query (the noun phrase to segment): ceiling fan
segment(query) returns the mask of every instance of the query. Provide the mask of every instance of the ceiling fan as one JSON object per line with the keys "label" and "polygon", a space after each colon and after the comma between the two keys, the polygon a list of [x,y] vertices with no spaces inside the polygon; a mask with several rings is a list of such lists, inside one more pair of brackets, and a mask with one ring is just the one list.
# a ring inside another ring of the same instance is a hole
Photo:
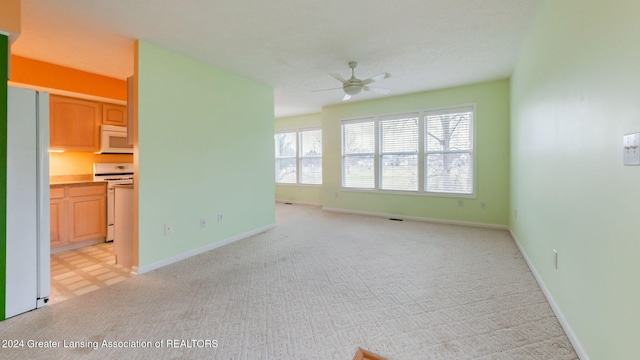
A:
{"label": "ceiling fan", "polygon": [[[370,84],[390,77],[392,75],[386,72],[363,80],[361,80],[355,77],[354,71],[358,64],[359,63],[353,61],[348,64],[351,69],[352,74],[350,78],[347,80],[335,73],[330,73],[330,75],[343,83],[342,89],[344,90],[345,94],[343,101],[349,100],[351,96],[359,94],[363,90],[375,93],[384,94],[388,94],[390,90],[382,88],[367,86]],[[341,89],[339,88],[333,88],[329,89],[315,90],[313,92],[332,90]]]}

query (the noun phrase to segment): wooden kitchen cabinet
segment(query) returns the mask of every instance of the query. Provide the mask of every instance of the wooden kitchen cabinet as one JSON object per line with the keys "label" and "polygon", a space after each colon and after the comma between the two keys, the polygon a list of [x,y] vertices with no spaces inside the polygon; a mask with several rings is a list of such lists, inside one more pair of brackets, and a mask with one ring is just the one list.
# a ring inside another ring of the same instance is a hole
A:
{"label": "wooden kitchen cabinet", "polygon": [[69,222],[70,226],[69,239],[71,243],[94,239],[106,236],[106,195],[104,185],[98,186],[73,187],[69,189]]}
{"label": "wooden kitchen cabinet", "polygon": [[51,189],[50,196],[50,222],[51,226],[50,237],[51,246],[54,247],[64,245],[68,243],[67,225],[68,221],[67,210],[66,206],[67,204],[64,198],[64,188],[57,188],[55,189]]}
{"label": "wooden kitchen cabinet", "polygon": [[127,106],[105,103],[102,106],[102,113],[103,111],[102,120],[102,124],[107,125],[123,126],[127,126]]}
{"label": "wooden kitchen cabinet", "polygon": [[87,184],[70,184],[51,188],[51,246],[56,247],[68,245],[89,240],[104,239],[106,235],[106,190],[105,183],[89,183]]}
{"label": "wooden kitchen cabinet", "polygon": [[100,132],[100,127],[102,120],[102,104],[97,102],[55,95],[50,95],[50,145],[51,149],[73,151],[89,151],[93,152],[99,150]]}

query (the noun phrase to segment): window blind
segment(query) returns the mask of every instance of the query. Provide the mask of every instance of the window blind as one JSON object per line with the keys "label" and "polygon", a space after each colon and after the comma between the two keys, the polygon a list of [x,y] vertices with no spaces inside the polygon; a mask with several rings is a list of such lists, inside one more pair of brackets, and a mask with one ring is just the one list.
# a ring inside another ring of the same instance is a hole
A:
{"label": "window blind", "polygon": [[429,112],[425,113],[425,137],[426,141],[425,158],[425,192],[436,192],[470,194],[473,192],[473,158],[472,154],[473,148],[473,108],[458,108],[445,111]]}
{"label": "window blind", "polygon": [[375,131],[373,118],[370,120],[346,121],[342,123],[342,137],[343,141],[342,148],[343,158],[342,165],[342,173],[343,187],[371,189],[375,187],[375,166],[374,162],[375,150]]}
{"label": "window blind", "polygon": [[322,184],[322,130],[318,129],[299,131],[300,157],[300,183],[305,184]]}
{"label": "window blind", "polygon": [[418,165],[419,135],[418,114],[413,114],[397,118],[393,118],[381,119],[379,123],[380,129],[380,167],[381,171],[380,182],[380,188],[384,190],[397,190],[414,191],[418,190]]}
{"label": "window blind", "polygon": [[296,183],[297,179],[297,170],[296,151],[297,147],[296,134],[295,132],[290,132],[284,133],[275,134],[274,138],[275,140],[275,161],[276,169],[275,174],[277,183]]}

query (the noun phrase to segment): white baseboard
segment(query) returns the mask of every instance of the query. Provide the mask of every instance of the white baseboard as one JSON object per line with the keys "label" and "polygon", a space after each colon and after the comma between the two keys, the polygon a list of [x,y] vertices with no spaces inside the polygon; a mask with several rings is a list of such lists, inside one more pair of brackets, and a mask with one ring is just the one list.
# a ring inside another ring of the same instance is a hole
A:
{"label": "white baseboard", "polygon": [[275,228],[275,224],[271,224],[251,231],[246,233],[240,234],[224,240],[214,243],[195,249],[186,252],[148,265],[137,267],[132,267],[132,272],[138,274],[143,274],[191,257],[217,248],[234,242]]}
{"label": "white baseboard", "polygon": [[394,214],[381,213],[360,211],[354,210],[335,208],[330,208],[324,207],[321,209],[329,211],[343,213],[359,215],[373,216],[387,218],[391,218],[407,220],[418,221],[442,224],[467,226],[485,228],[503,230],[508,230],[508,226],[504,225],[469,222],[453,220],[438,219],[432,218],[410,216]]}
{"label": "white baseboard", "polygon": [[276,199],[276,202],[279,203],[288,203],[292,204],[305,205],[321,207],[322,205],[322,203],[311,202],[299,201],[286,200]]}
{"label": "white baseboard", "polygon": [[509,232],[520,252],[523,256],[528,266],[546,298],[558,320],[575,350],[580,360],[589,360],[589,357],[567,321],[559,307],[534,266],[515,235],[510,228]]}

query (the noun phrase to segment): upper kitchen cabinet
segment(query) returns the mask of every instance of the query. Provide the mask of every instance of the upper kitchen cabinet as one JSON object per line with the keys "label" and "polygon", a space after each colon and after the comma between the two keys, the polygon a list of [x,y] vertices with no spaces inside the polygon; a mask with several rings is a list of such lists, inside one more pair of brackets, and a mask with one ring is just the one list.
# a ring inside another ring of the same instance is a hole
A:
{"label": "upper kitchen cabinet", "polygon": [[97,151],[99,148],[99,127],[102,121],[102,104],[97,102],[54,95],[50,95],[50,145],[51,149],[73,151]]}
{"label": "upper kitchen cabinet", "polygon": [[104,103],[102,106],[103,115],[102,124],[107,125],[123,126],[127,126],[127,107],[125,106],[113,104]]}

